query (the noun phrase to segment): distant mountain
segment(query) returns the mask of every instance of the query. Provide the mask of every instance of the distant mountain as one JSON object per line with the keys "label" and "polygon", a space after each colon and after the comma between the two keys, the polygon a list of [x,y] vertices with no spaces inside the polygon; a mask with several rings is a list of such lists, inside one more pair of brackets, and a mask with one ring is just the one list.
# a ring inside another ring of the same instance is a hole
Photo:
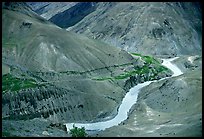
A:
{"label": "distant mountain", "polygon": [[74,25],[80,21],[85,17],[96,10],[97,6],[97,2],[80,2],[82,3],[78,3],[72,7],[68,9],[63,12],[57,14],[51,18],[49,20],[59,26],[63,28],[66,28]]}
{"label": "distant mountain", "polygon": [[[96,9],[92,12],[83,18],[81,21],[70,27],[67,30],[73,31],[80,34],[84,34],[91,38],[102,40],[114,46],[119,47],[130,52],[136,52],[149,55],[165,55],[174,56],[182,54],[201,54],[202,26],[202,20],[201,7],[199,3],[185,2],[99,2]],[[63,19],[68,18],[71,22],[70,14],[64,14]],[[68,13],[72,9],[69,9],[63,13]],[[78,13],[80,15],[76,15],[72,18],[76,18],[76,16],[82,16]],[[59,17],[56,21],[61,19]]]}
{"label": "distant mountain", "polygon": [[196,54],[201,54],[202,22],[202,8],[199,2],[87,2],[71,3],[58,2],[54,3],[46,2],[40,2],[32,3],[32,2],[28,4],[39,14],[52,22],[62,28],[68,28],[67,30],[82,34],[91,38],[102,40],[114,46],[119,47],[130,52],[135,52],[147,55],[165,55],[170,56]]}
{"label": "distant mountain", "polygon": [[31,17],[31,16],[40,20],[44,22],[47,22],[48,24],[48,21],[41,17],[36,13],[32,10],[33,9],[26,4],[27,3],[21,2],[3,2],[2,4],[2,8],[5,9],[17,12],[24,14],[25,14]]}
{"label": "distant mountain", "polygon": [[27,2],[28,5],[37,13],[43,17],[47,19],[49,19],[57,14],[62,12],[68,9],[77,4],[77,2]]}

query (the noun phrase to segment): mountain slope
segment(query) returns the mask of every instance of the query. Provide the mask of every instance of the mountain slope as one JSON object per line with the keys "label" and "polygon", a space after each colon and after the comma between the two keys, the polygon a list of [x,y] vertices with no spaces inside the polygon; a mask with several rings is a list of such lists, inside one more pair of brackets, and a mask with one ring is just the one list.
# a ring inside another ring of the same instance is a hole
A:
{"label": "mountain slope", "polygon": [[199,3],[179,2],[172,3],[168,2],[163,3],[161,2],[131,2],[99,2],[96,10],[88,15],[79,22],[73,26],[68,28],[67,30],[70,30],[80,34],[84,34],[92,38],[102,40],[111,44],[115,46],[126,50],[130,52],[136,52],[148,55],[168,55],[193,54],[201,54],[201,31],[202,33],[201,7]]}
{"label": "mountain slope", "polygon": [[76,2],[27,2],[28,5],[37,13],[43,17],[48,20],[49,19],[55,15],[64,11],[70,8],[76,4],[78,3]]}
{"label": "mountain slope", "polygon": [[49,19],[49,21],[50,21],[59,26],[63,28],[66,28],[74,25],[80,21],[86,16],[95,11],[97,7],[97,3],[95,2],[80,2],[82,3],[78,3],[72,7],[67,10],[66,10],[63,12],[57,14]]}
{"label": "mountain slope", "polygon": [[[27,65],[26,67],[30,70],[43,70],[45,66],[47,71],[52,70],[56,71],[73,70],[79,71],[84,70],[88,70],[116,64],[122,64],[128,62],[132,58],[129,54],[110,46],[107,46],[107,44],[98,42],[87,38],[83,36],[76,36],[75,34],[67,32],[58,28],[54,25],[50,23],[42,24],[40,20],[18,13],[12,11],[4,10],[3,15],[4,22],[3,23],[3,50],[8,48],[12,48],[12,53],[7,54],[4,50],[2,54],[6,56],[9,55],[10,56],[23,66]],[[119,61],[118,59],[124,52],[124,58]],[[109,54],[116,56],[109,59]]]}
{"label": "mountain slope", "polygon": [[[90,120],[96,118],[100,111],[112,111],[120,100],[118,97],[116,102],[105,97],[108,96],[109,92],[116,91],[121,95],[125,93],[123,89],[115,83],[107,81],[101,82],[90,79],[96,77],[103,71],[105,75],[112,73],[105,67],[133,62],[133,58],[127,53],[103,43],[89,39],[85,37],[74,34],[61,29],[47,21],[45,22],[41,22],[41,17],[36,18],[28,11],[27,11],[31,16],[26,15],[14,9],[23,7],[17,3],[10,3],[14,10],[9,10],[4,8],[2,14],[3,18],[2,29],[3,27],[2,38],[2,56],[3,66],[9,68],[6,69],[8,74],[2,75],[4,85],[8,84],[3,95],[3,110],[2,117],[22,119],[41,117],[48,118],[54,121],[58,121]],[[91,73],[87,71],[103,68]],[[84,106],[83,107],[85,114],[81,109],[78,105]],[[93,73],[95,76],[88,77]],[[79,74],[80,72],[84,72],[84,74]],[[92,107],[93,103],[96,108]],[[98,104],[107,104],[105,105],[100,105]],[[110,106],[108,109],[105,107]],[[23,84],[21,83],[25,80]]]}
{"label": "mountain slope", "polygon": [[37,118],[45,118],[54,122],[58,122],[62,123],[66,122],[87,121],[102,119],[106,117],[111,118],[116,114],[117,108],[121,102],[122,98],[128,89],[137,83],[164,77],[171,75],[170,71],[160,65],[158,61],[150,57],[135,56],[135,58],[130,54],[120,49],[101,42],[96,40],[90,39],[81,35],[69,32],[60,28],[29,10],[24,3],[8,3],[3,7],[2,14],[3,19],[2,28],[2,65],[3,69],[2,82],[3,93],[2,102],[2,115],[3,119],[21,119],[21,120]]}

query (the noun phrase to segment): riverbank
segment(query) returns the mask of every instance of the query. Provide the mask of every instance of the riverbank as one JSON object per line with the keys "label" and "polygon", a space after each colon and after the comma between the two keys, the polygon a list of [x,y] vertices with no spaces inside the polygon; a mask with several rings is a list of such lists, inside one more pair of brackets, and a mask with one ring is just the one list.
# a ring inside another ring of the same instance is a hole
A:
{"label": "riverbank", "polygon": [[[119,124],[128,118],[128,113],[131,108],[137,101],[137,97],[140,90],[141,89],[146,86],[153,82],[158,82],[156,81],[147,81],[143,83],[141,83],[131,88],[129,92],[127,92],[127,93],[123,99],[121,104],[119,108],[116,116],[112,119],[107,121],[103,121],[94,123],[67,123],[66,126],[68,132],[73,126],[74,125],[77,127],[85,127],[86,130],[95,130],[97,131],[104,130],[113,126],[115,126]],[[162,59],[162,65],[170,69],[173,73],[172,77],[181,75],[182,74],[183,74],[177,66],[171,63],[171,61],[173,61],[179,57],[174,57],[176,58],[166,59]],[[163,79],[159,79],[161,80],[165,79],[164,77]],[[166,78],[168,78],[167,76]]]}
{"label": "riverbank", "polygon": [[[128,115],[128,119],[127,119],[117,126],[114,126],[105,130],[92,135],[92,136],[103,137],[160,137],[195,137],[202,136],[202,69],[198,64],[197,68],[192,71],[191,69],[181,70],[186,72],[178,77],[169,78],[156,82],[155,82],[144,88],[140,92],[138,96],[138,100],[136,104],[132,107]],[[183,57],[172,61],[177,64],[182,62],[179,61],[184,61],[189,57]],[[197,60],[194,64],[199,63]]]}
{"label": "riverbank", "polygon": [[[184,109],[187,102],[189,106],[193,105],[202,107],[200,104],[199,98],[202,98],[200,93],[202,88],[201,81],[202,77],[200,68],[199,68],[193,72],[189,69],[188,74],[184,73],[178,77],[169,78],[159,81],[157,81],[142,89],[139,94],[137,103],[133,105],[128,113],[128,118],[119,124],[119,125],[108,128],[103,131],[87,131],[88,135],[92,137],[111,136],[115,137],[116,136],[169,136],[199,136],[201,132],[202,119],[202,115],[199,110],[195,113],[194,109],[191,108],[191,112],[187,111],[180,112],[180,109]],[[50,121],[36,118],[32,120],[21,120],[17,121],[11,120],[2,120],[3,133],[10,134],[9,136],[31,136],[68,137],[72,136],[65,131],[56,127],[50,127],[51,122]],[[176,97],[175,91],[177,94],[179,91],[184,93],[197,92],[196,96],[193,100],[192,97],[193,95],[185,100],[180,99],[183,103],[178,108],[179,111],[171,112],[165,111],[165,108],[175,110],[174,104],[177,107],[178,96],[176,100],[166,107],[168,100],[172,100],[168,97],[172,96]],[[177,59],[172,62],[180,62],[181,57]],[[184,90],[178,87],[186,84],[187,86],[183,86]],[[159,89],[163,93],[157,92]],[[159,101],[152,101],[157,100]],[[191,130],[192,132],[188,131]]]}

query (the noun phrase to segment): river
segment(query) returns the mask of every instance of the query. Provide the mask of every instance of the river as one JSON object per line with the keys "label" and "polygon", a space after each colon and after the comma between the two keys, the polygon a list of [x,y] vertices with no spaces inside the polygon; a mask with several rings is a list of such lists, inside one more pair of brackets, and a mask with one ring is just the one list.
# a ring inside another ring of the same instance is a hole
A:
{"label": "river", "polygon": [[97,131],[104,130],[113,126],[115,126],[119,124],[123,121],[127,119],[128,115],[128,113],[131,108],[137,101],[138,94],[141,88],[142,88],[148,85],[153,82],[155,82],[168,78],[174,77],[183,74],[179,68],[175,65],[170,62],[172,61],[178,58],[179,57],[173,57],[175,58],[167,59],[161,59],[163,60],[162,65],[170,69],[173,73],[174,74],[170,77],[166,77],[159,80],[149,81],[142,83],[139,84],[131,88],[126,94],[122,101],[122,102],[118,110],[118,112],[116,116],[112,119],[107,121],[103,121],[94,123],[67,123],[65,124],[68,131],[73,128],[73,124],[77,127],[86,127],[84,128],[88,131]]}

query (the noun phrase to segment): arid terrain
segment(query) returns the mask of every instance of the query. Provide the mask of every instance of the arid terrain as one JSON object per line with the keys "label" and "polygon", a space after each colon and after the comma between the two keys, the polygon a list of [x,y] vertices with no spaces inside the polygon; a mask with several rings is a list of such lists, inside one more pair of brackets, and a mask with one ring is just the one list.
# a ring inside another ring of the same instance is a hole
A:
{"label": "arid terrain", "polygon": [[[72,137],[65,124],[70,123],[84,123],[88,124],[106,121],[114,119],[117,115],[124,98],[131,89],[143,83],[153,81],[139,90],[135,103],[131,107],[126,119],[117,125],[101,130],[86,131],[89,137],[161,137],[187,137],[202,136],[202,21],[202,8],[200,2],[94,2],[2,2],[2,136],[7,137],[13,136],[22,137]],[[169,59],[179,57],[171,62],[183,73],[173,77],[175,71],[164,65],[162,59]]]}

